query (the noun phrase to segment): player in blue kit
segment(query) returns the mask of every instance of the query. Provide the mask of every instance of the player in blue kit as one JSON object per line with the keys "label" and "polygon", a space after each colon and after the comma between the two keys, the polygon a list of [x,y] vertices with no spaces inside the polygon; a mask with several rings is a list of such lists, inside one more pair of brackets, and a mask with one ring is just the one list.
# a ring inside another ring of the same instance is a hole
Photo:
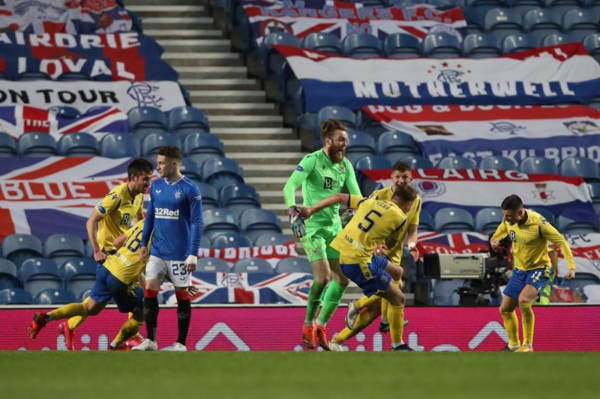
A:
{"label": "player in blue kit", "polygon": [[191,298],[187,289],[191,284],[191,272],[195,270],[197,262],[197,254],[200,246],[203,229],[202,210],[202,200],[200,190],[193,181],[182,175],[180,168],[182,157],[181,150],[173,145],[159,148],[157,156],[157,171],[160,178],[153,181],[150,187],[150,199],[141,242],[140,255],[143,259],[148,256],[148,241],[152,240],[145,272],[144,311],[148,337],[139,345],[131,349],[143,351],[157,350],[156,335],[159,306],[157,298],[161,283],[166,278],[174,284],[177,301],[178,331],[177,342],[164,350],[187,351],[186,340],[191,317]]}

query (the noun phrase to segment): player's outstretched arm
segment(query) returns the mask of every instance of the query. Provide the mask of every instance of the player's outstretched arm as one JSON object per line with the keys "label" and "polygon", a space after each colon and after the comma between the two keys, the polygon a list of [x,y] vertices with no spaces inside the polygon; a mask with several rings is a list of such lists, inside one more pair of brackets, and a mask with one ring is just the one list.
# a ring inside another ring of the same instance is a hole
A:
{"label": "player's outstretched arm", "polygon": [[334,194],[316,203],[311,206],[307,206],[299,207],[300,215],[304,220],[323,209],[336,204],[340,204],[349,203],[350,198],[350,194],[342,193],[337,193],[339,194]]}

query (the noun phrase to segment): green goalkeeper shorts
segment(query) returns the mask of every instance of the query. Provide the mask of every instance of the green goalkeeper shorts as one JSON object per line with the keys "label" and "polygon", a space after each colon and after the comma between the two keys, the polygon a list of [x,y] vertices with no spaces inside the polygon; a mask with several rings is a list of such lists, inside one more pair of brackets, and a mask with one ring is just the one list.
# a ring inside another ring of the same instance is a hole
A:
{"label": "green goalkeeper shorts", "polygon": [[341,226],[335,225],[331,226],[315,228],[307,226],[306,235],[301,240],[304,249],[308,258],[311,262],[323,259],[339,259],[339,252],[328,244],[334,239],[341,229]]}

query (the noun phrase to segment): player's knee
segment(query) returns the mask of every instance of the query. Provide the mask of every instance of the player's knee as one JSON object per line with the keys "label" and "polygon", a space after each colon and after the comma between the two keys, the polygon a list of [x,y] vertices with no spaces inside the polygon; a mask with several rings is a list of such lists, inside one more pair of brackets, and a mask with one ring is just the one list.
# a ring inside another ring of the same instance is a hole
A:
{"label": "player's knee", "polygon": [[191,299],[189,292],[186,290],[176,290],[175,293],[176,298],[178,302],[186,301],[190,301]]}

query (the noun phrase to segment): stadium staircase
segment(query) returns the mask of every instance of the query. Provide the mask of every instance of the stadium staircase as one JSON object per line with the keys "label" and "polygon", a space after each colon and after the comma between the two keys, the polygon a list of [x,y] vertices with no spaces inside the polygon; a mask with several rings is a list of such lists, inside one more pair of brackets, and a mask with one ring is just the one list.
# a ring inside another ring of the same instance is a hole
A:
{"label": "stadium staircase", "polygon": [[231,41],[223,30],[218,28],[206,5],[208,0],[126,0],[126,7],[141,17],[144,34],[153,37],[164,49],[163,57],[180,75],[179,81],[188,91],[193,105],[203,110],[208,117],[212,133],[217,134],[224,144],[226,156],[235,160],[242,166],[246,183],[252,185],[260,195],[262,207],[274,211],[281,219],[285,234],[291,235],[287,220],[286,208],[283,202],[282,188],[292,170],[302,156],[300,140],[295,136],[292,128],[284,127],[283,120],[275,104],[266,100],[266,95],[259,80],[249,77],[248,69],[239,54],[232,50]]}

